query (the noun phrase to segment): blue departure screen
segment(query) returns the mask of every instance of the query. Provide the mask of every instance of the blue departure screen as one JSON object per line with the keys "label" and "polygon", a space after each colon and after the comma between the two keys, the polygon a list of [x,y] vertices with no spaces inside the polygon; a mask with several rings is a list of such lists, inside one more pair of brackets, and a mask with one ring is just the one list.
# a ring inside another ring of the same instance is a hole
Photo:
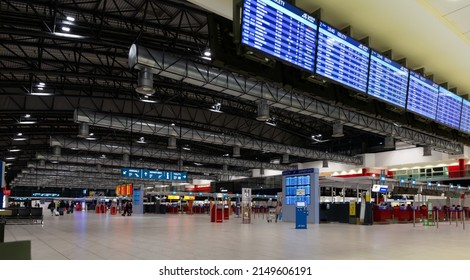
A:
{"label": "blue departure screen", "polygon": [[317,20],[303,11],[281,0],[245,0],[243,8],[241,40],[243,44],[261,51],[313,73],[314,71],[314,61],[316,45]]}
{"label": "blue departure screen", "polygon": [[436,121],[448,126],[459,129],[460,125],[460,121],[462,104],[463,98],[462,98],[451,92],[442,87],[439,87],[438,107],[436,115]]}
{"label": "blue departure screen", "polygon": [[397,63],[372,50],[371,51],[371,55],[368,88],[368,94],[382,100],[405,109],[407,92],[409,70]]}
{"label": "blue departure screen", "polygon": [[439,91],[439,86],[435,83],[430,80],[425,78],[418,74],[410,70],[410,75],[408,93],[407,110],[421,115],[430,119],[435,120],[436,118],[436,114]]}
{"label": "blue departure screen", "polygon": [[463,99],[462,110],[461,118],[460,123],[460,130],[466,133],[470,134],[470,101]]}
{"label": "blue departure screen", "polygon": [[365,93],[367,85],[369,60],[369,48],[349,37],[343,34],[327,24],[320,22],[319,24],[316,72],[318,74]]}

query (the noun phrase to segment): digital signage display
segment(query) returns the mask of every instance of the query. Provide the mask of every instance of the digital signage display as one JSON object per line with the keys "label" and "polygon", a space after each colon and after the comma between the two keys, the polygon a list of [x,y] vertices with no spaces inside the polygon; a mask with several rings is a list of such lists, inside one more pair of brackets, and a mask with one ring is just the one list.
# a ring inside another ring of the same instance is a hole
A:
{"label": "digital signage display", "polygon": [[369,56],[369,48],[344,34],[323,22],[319,23],[316,69],[316,73],[320,75],[362,92],[366,93],[367,82],[368,78]]}
{"label": "digital signage display", "polygon": [[437,104],[439,92],[439,86],[431,80],[427,79],[416,73],[410,70],[410,74],[408,91],[407,110],[411,112],[416,113],[420,115],[428,118],[434,120],[436,119]]}
{"label": "digital signage display", "polygon": [[436,121],[453,128],[459,129],[460,125],[460,121],[462,105],[463,98],[458,96],[442,87],[439,87],[438,106],[437,105]]}
{"label": "digital signage display", "polygon": [[406,105],[406,102],[409,70],[405,67],[390,59],[372,50],[371,49],[371,54],[368,87],[367,94],[376,98],[387,102],[404,109]]}
{"label": "digital signage display", "polygon": [[470,134],[470,101],[464,99],[462,105],[462,110],[460,124],[460,130],[466,133]]}
{"label": "digital signage display", "polygon": [[305,12],[286,2],[281,0],[245,0],[243,7],[242,14],[241,43],[245,45],[258,50],[308,71],[313,73],[317,34],[317,20]]}

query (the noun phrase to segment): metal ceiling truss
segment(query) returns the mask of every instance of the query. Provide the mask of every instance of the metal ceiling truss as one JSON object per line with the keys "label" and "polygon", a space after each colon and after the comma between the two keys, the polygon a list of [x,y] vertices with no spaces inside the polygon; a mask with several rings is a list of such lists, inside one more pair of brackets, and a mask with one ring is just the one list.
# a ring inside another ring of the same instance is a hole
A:
{"label": "metal ceiling truss", "polygon": [[308,97],[308,93],[298,91],[294,89],[286,89],[276,84],[257,80],[223,70],[182,57],[151,49],[140,46],[132,45],[129,55],[129,64],[133,69],[151,68],[153,73],[162,76],[217,91],[246,100],[267,100],[271,106],[308,116],[322,119],[329,122],[340,121],[345,125],[385,136],[391,136],[398,140],[416,145],[427,145],[436,150],[452,154],[460,154],[464,151],[462,145],[445,139],[439,138],[407,128],[394,125],[393,122],[378,119],[319,101]]}
{"label": "metal ceiling truss", "polygon": [[116,154],[120,155],[127,154],[133,156],[162,159],[175,160],[180,160],[199,163],[215,164],[233,166],[237,166],[252,169],[256,169],[261,168],[277,170],[291,170],[297,167],[278,164],[268,163],[261,163],[256,161],[252,161],[232,158],[191,153],[183,151],[169,150],[154,149],[140,145],[136,146],[125,146],[108,143],[103,143],[92,141],[69,139],[58,137],[51,137],[50,145],[53,147],[58,146],[62,148],[72,149],[76,150],[89,151],[107,154]]}
{"label": "metal ceiling truss", "polygon": [[61,163],[67,163],[91,165],[97,166],[99,165],[103,166],[124,167],[138,168],[154,170],[165,170],[184,171],[203,174],[226,175],[237,176],[250,177],[252,173],[248,171],[239,171],[229,170],[225,171],[222,169],[209,168],[192,166],[182,166],[181,169],[177,165],[171,164],[159,164],[151,162],[140,161],[136,161],[124,162],[126,161],[107,158],[101,158],[83,157],[72,155],[66,155],[56,156],[52,154],[44,153],[38,153],[36,157],[38,160],[42,159],[48,161],[57,161]]}
{"label": "metal ceiling truss", "polygon": [[[79,40],[90,41],[99,45],[124,46],[125,42],[133,42],[137,38],[150,42],[156,46],[169,47],[183,51],[189,48],[202,53],[207,45],[208,31],[206,14],[185,4],[180,4],[169,1],[136,0],[131,2],[114,0],[104,1],[99,0],[82,2],[83,1],[2,1],[1,12],[2,21],[4,26],[16,26],[1,32],[18,36],[31,36],[46,38],[61,38],[53,32],[63,32],[59,29],[68,15],[76,18],[71,28],[74,34],[85,36]],[[74,41],[70,38],[62,39],[68,41]],[[27,16],[28,20],[23,19]]]}
{"label": "metal ceiling truss", "polygon": [[124,131],[132,131],[136,133],[155,135],[166,137],[174,137],[181,140],[185,140],[217,145],[227,146],[274,153],[279,154],[287,154],[304,158],[316,160],[326,160],[358,165],[362,165],[362,157],[353,157],[322,151],[308,149],[252,139],[246,137],[234,136],[213,132],[209,132],[166,124],[140,120],[109,114],[99,113],[78,108],[75,112],[75,122],[80,123],[87,123],[90,125]]}

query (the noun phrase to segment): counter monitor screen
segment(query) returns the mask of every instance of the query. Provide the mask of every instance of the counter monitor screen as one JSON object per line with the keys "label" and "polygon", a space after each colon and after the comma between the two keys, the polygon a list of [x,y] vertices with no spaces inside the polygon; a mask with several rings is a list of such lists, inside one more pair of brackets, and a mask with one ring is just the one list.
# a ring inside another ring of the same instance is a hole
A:
{"label": "counter monitor screen", "polygon": [[371,55],[368,88],[367,93],[372,96],[404,109],[406,105],[406,101],[409,70],[397,63],[372,50],[371,51]]}
{"label": "counter monitor screen", "polygon": [[321,22],[319,23],[317,56],[316,67],[316,73],[320,75],[340,83],[346,86],[365,93],[367,85],[369,60],[369,48],[364,45],[345,35],[327,24]]}
{"label": "counter monitor screen", "polygon": [[308,71],[314,74],[314,61],[316,45],[317,20],[305,12],[286,2],[281,0],[245,0],[243,7],[242,16],[241,41],[244,45],[261,51],[269,55],[277,58]]}
{"label": "counter monitor screen", "polygon": [[437,121],[447,126],[454,128],[459,129],[460,125],[460,120],[462,105],[463,98],[458,96],[442,87],[439,87],[438,106],[436,117],[436,121]]}
{"label": "counter monitor screen", "polygon": [[431,80],[427,79],[416,73],[410,70],[410,75],[408,91],[407,110],[413,112],[433,120],[435,120],[436,116],[437,104],[439,92],[439,86]]}
{"label": "counter monitor screen", "polygon": [[466,133],[470,134],[470,101],[464,99],[463,102],[462,107],[462,111],[460,125],[460,130]]}

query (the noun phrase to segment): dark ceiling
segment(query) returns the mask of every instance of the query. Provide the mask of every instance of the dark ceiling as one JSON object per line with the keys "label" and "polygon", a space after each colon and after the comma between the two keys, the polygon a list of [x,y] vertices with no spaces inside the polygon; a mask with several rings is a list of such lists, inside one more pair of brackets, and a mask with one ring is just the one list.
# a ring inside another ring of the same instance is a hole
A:
{"label": "dark ceiling", "polygon": [[[154,84],[156,91],[153,97],[158,103],[145,103],[141,101],[142,96],[135,91],[137,84],[137,72],[128,68],[128,53],[132,44],[137,43],[146,47],[195,58],[200,57],[206,49],[210,48],[209,13],[185,1],[168,0],[30,1],[15,1],[3,0],[0,5],[0,157],[8,163],[7,182],[11,181],[33,162],[37,162],[37,153],[51,154],[50,137],[60,137],[82,141],[78,138],[79,124],[74,121],[74,111],[80,108],[119,116],[201,130],[310,149],[352,157],[368,152],[384,151],[382,136],[350,127],[344,127],[344,137],[332,138],[332,122],[319,118],[308,117],[278,108],[271,108],[270,114],[277,120],[277,126],[271,126],[257,120],[257,103],[240,99],[218,92],[155,75]],[[140,134],[133,131],[119,131],[108,128],[90,126],[89,130],[94,133],[98,142],[127,146],[144,146],[153,149],[166,149],[168,137]],[[220,157],[232,154],[232,147],[177,139],[179,152],[185,145],[190,147],[192,153]],[[283,155],[265,151],[242,149],[240,159],[264,163],[277,162]],[[102,153],[64,149],[61,154],[80,157],[98,157]],[[289,163],[312,161],[316,159],[290,156]],[[208,111],[214,103],[221,103],[222,114]],[[249,171],[247,166],[228,166],[228,171]],[[222,164],[207,163],[205,167],[222,170]],[[165,164],[177,164],[177,159],[158,159]],[[340,101],[345,102],[358,100],[346,94]],[[143,158],[130,154],[130,164]],[[146,144],[135,143],[141,137],[145,137]],[[311,135],[320,135],[320,141],[313,141]],[[191,171],[197,175],[212,175],[205,172]],[[51,93],[47,96],[37,96],[30,93]],[[195,162],[186,161],[182,164],[194,166]],[[68,17],[73,17],[75,21],[66,23]],[[29,120],[35,120],[32,124],[20,123]],[[117,155],[106,155],[110,158],[121,158]],[[71,31],[64,31],[62,27],[69,27]],[[330,103],[339,103],[334,98]],[[153,161],[151,157],[143,160]]]}

